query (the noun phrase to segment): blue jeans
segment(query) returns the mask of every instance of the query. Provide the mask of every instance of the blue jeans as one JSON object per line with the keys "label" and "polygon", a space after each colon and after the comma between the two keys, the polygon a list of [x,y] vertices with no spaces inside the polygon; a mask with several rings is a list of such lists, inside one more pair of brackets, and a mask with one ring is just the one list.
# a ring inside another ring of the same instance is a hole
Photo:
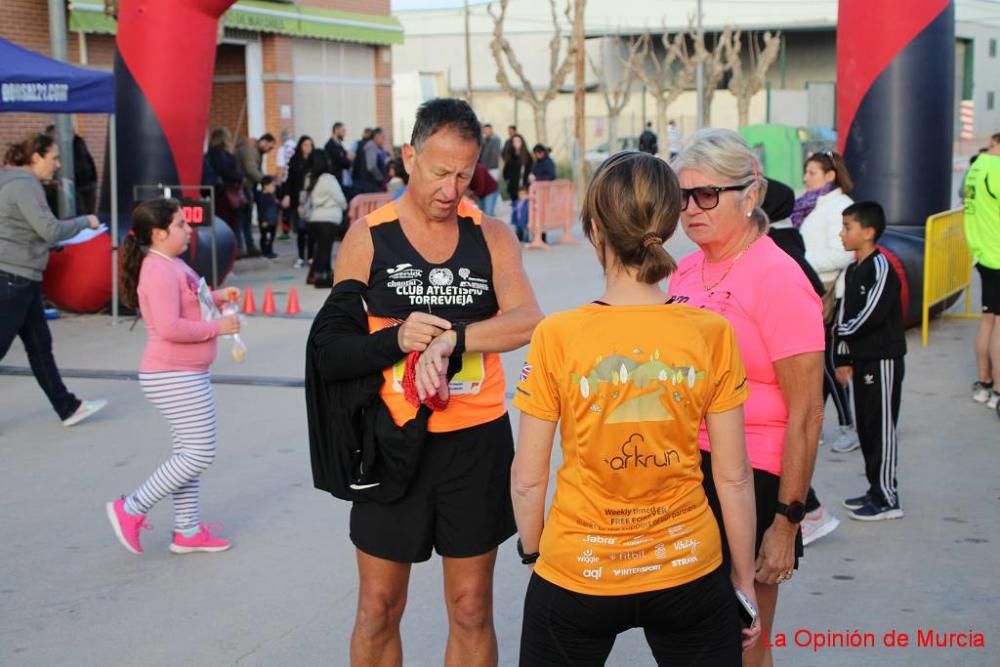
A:
{"label": "blue jeans", "polygon": [[252,223],[253,204],[248,204],[240,209],[237,214],[240,233],[237,239],[241,249],[248,254],[252,254],[256,252],[253,236]]}
{"label": "blue jeans", "polygon": [[481,198],[479,202],[481,210],[487,215],[493,217],[495,214],[496,205],[500,195],[499,190],[498,190]]}
{"label": "blue jeans", "polygon": [[41,292],[41,283],[0,270],[0,361],[4,358],[16,335],[22,339],[33,375],[61,419],[66,419],[79,408],[81,401],[66,388],[57,369],[52,352],[52,340],[45,316]]}

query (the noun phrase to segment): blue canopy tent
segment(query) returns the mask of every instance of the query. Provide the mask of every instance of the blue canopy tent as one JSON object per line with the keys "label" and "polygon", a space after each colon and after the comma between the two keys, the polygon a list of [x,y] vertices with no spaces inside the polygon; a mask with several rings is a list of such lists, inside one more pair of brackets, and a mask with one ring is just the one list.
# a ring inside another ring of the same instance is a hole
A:
{"label": "blue canopy tent", "polygon": [[31,51],[0,38],[0,112],[26,112],[60,114],[69,113],[107,113],[110,118],[109,136],[110,140],[112,274],[112,307],[113,321],[117,324],[118,308],[118,291],[115,287],[118,281],[118,227],[117,164],[114,77],[112,73],[74,66]]}

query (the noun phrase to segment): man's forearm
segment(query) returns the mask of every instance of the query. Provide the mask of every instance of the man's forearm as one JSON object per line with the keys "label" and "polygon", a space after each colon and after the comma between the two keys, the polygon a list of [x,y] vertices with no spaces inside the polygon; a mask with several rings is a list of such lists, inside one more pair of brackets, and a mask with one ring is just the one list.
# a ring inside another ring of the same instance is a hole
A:
{"label": "man's forearm", "polygon": [[493,318],[470,324],[466,327],[465,340],[465,351],[470,352],[507,352],[526,345],[530,340],[535,327],[543,317],[534,305],[525,305],[513,309]]}

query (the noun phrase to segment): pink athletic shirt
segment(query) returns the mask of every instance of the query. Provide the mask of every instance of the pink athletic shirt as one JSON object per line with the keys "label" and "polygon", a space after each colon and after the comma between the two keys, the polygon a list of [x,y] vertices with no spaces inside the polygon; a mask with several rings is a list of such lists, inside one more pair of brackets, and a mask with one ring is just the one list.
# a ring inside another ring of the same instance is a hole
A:
{"label": "pink athletic shirt", "polygon": [[[752,467],[780,476],[788,412],[773,365],[775,361],[803,353],[823,351],[825,346],[821,301],[798,265],[766,235],[752,244],[721,283],[713,287],[731,265],[730,260],[704,265],[704,284],[701,275],[704,253],[699,250],[682,259],[669,285],[670,301],[709,309],[725,317],[733,328],[749,381],[750,396],[744,406],[746,445]],[[699,437],[700,449],[711,451],[706,426],[702,422]],[[712,291],[706,292],[704,285],[708,285]]]}
{"label": "pink athletic shirt", "polygon": [[216,338],[219,334],[219,321],[203,321],[198,298],[199,277],[183,260],[176,258],[172,260],[150,251],[142,262],[137,290],[140,308],[147,331],[148,339],[140,365],[140,372],[171,371],[207,371],[216,355]]}

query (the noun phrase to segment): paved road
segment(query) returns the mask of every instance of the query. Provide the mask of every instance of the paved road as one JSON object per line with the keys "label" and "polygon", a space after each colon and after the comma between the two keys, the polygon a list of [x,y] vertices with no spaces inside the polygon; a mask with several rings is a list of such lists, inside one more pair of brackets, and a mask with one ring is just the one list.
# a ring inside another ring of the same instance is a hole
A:
{"label": "paved road", "polygon": [[[222,555],[175,556],[167,552],[173,515],[165,502],[150,514],[156,530],[145,534],[146,555],[136,558],[117,545],[105,518],[102,503],[133,488],[169,450],[166,427],[132,380],[72,379],[69,386],[83,396],[109,398],[110,408],[91,421],[67,430],[59,424],[32,378],[0,375],[0,623],[0,665],[345,665],[356,591],[353,551],[347,539],[347,506],[312,488],[301,389],[237,384],[217,384],[220,444],[218,460],[204,476],[203,510],[208,521],[222,521],[236,548]],[[789,644],[775,651],[780,665],[1000,665],[1000,622],[996,614],[996,549],[1000,540],[1000,483],[996,476],[1000,420],[969,400],[974,322],[951,320],[935,324],[928,350],[911,331],[900,428],[900,484],[906,519],[873,526],[845,520],[840,530],[809,548],[797,578],[783,587],[776,625]],[[145,340],[142,327],[112,326],[106,316],[67,317],[51,323],[62,368],[133,371]],[[215,374],[245,377],[301,378],[309,319],[253,318],[245,330],[250,358],[240,366],[221,353]],[[599,295],[602,274],[589,245],[529,253],[524,260],[546,312],[571,307]],[[441,665],[446,631],[439,560],[414,567],[403,630],[407,665]],[[526,576],[509,541],[501,550],[497,572],[496,616],[502,665],[515,665]],[[281,307],[288,287],[298,285],[305,311],[318,310],[324,294],[301,284],[303,272],[292,269],[287,244],[281,261],[240,265],[234,284],[254,287],[260,305],[262,287],[273,284]],[[821,450],[814,486],[831,505],[864,489],[860,452],[840,456]],[[874,633],[878,648],[830,649],[795,646],[795,638],[816,645],[805,633],[848,632]],[[918,629],[985,634],[985,649],[916,647]],[[652,662],[639,632],[621,636],[608,664],[645,665]],[[910,647],[884,648],[883,634],[893,630],[909,633]],[[515,377],[524,352],[504,355],[508,377]],[[27,365],[17,343],[2,364]],[[679,257],[692,248],[687,239],[675,238],[669,246]]]}

